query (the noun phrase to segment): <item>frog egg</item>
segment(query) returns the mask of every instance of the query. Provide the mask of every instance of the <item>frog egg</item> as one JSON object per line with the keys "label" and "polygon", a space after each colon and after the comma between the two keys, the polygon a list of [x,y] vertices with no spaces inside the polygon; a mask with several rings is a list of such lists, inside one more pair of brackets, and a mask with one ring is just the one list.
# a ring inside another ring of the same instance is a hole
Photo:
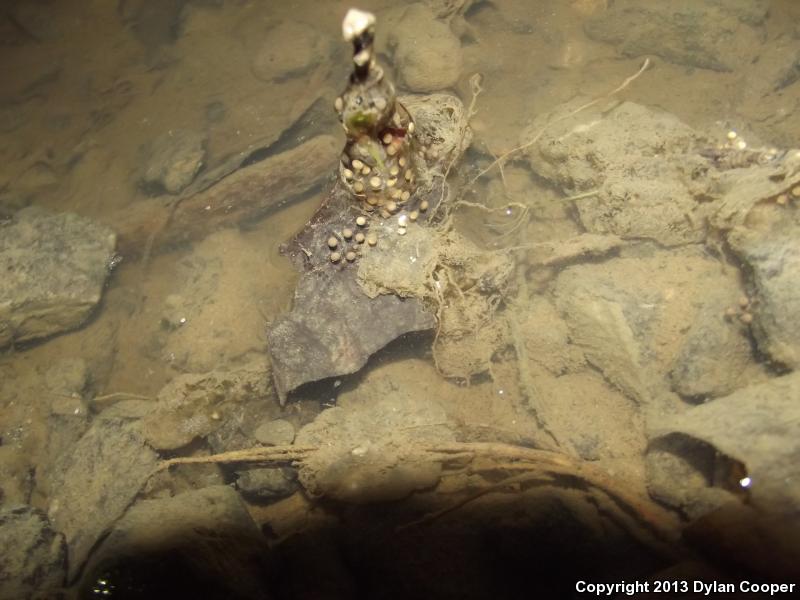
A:
{"label": "frog egg", "polygon": [[429,203],[427,200],[423,200],[420,204],[418,209],[422,212],[423,212],[427,211],[429,207]]}
{"label": "frog egg", "polygon": [[349,228],[345,228],[342,233],[343,237],[348,240],[352,238],[353,236],[353,231]]}
{"label": "frog egg", "polygon": [[345,168],[342,172],[343,176],[348,180],[352,180],[354,176],[354,174],[352,170]]}
{"label": "frog egg", "polygon": [[391,178],[387,180],[386,185],[389,188],[393,187],[396,185],[397,181],[397,179],[395,178]]}
{"label": "frog egg", "polygon": [[389,156],[393,156],[396,155],[398,150],[396,146],[394,145],[390,145],[386,147],[386,152]]}
{"label": "frog egg", "polygon": [[365,227],[367,225],[367,221],[366,217],[362,216],[358,216],[360,217],[357,217],[356,222],[357,226],[361,227]]}
{"label": "frog egg", "polygon": [[362,244],[365,240],[365,236],[363,233],[359,232],[355,234],[354,238],[357,243]]}
{"label": "frog egg", "polygon": [[371,169],[369,166],[365,165],[361,170],[362,175],[364,175],[365,176],[370,174],[371,173]]}
{"label": "frog egg", "polygon": [[402,201],[407,201],[410,197],[411,194],[410,193],[408,190],[404,190],[401,195]]}
{"label": "frog egg", "polygon": [[353,251],[348,251],[345,256],[346,260],[349,262],[353,262],[356,258],[357,254]]}
{"label": "frog egg", "polygon": [[404,157],[400,157],[398,161],[398,163],[401,168],[406,166],[407,162],[407,159]]}
{"label": "frog egg", "polygon": [[332,236],[327,240],[327,244],[330,249],[335,249],[338,245],[338,241],[336,237]]}
{"label": "frog egg", "polygon": [[393,201],[390,201],[387,205],[387,210],[391,213],[393,213],[397,211],[398,207],[397,203]]}
{"label": "frog egg", "polygon": [[373,233],[368,236],[366,241],[368,245],[374,247],[377,243],[377,236]]}
{"label": "frog egg", "polygon": [[361,181],[357,181],[353,184],[353,188],[355,192],[360,193],[364,191],[364,185]]}
{"label": "frog egg", "polygon": [[399,168],[395,165],[390,168],[390,172],[389,170],[391,176],[396,177],[399,173]]}
{"label": "frog egg", "polygon": [[370,184],[373,189],[380,189],[383,183],[380,177],[377,176],[373,176],[370,180]]}
{"label": "frog egg", "polygon": [[338,263],[341,259],[342,258],[341,253],[337,252],[332,252],[329,257],[331,262],[335,264],[336,263]]}
{"label": "frog egg", "polygon": [[409,123],[408,128],[407,128],[409,133],[412,134],[415,132],[415,124],[413,121]]}
{"label": "frog egg", "polygon": [[409,218],[412,222],[417,220],[419,216],[419,212],[415,210],[416,211],[411,211],[408,216],[409,216]]}
{"label": "frog egg", "polygon": [[383,135],[382,140],[384,144],[389,145],[393,140],[393,136],[389,133],[387,133]]}
{"label": "frog egg", "polygon": [[334,102],[334,107],[336,112],[340,113],[343,111],[344,105],[343,99],[341,97],[337,97]]}
{"label": "frog egg", "polygon": [[357,171],[359,171],[364,167],[364,163],[360,160],[358,159],[354,159],[351,164],[353,168]]}

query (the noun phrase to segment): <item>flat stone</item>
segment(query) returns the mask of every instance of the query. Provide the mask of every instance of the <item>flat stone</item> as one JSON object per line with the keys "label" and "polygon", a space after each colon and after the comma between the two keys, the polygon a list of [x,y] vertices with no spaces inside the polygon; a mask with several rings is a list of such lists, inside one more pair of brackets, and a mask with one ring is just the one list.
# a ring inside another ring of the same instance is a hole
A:
{"label": "flat stone", "polygon": [[72,213],[52,214],[34,206],[18,211],[10,223],[0,226],[0,272],[4,273],[0,281],[0,348],[12,342],[25,342],[40,339],[77,328],[84,323],[101,299],[104,284],[108,275],[108,263],[115,250],[116,235],[109,229]]}
{"label": "flat stone", "polygon": [[257,441],[262,444],[275,446],[291,444],[295,436],[295,430],[293,425],[289,422],[283,419],[276,419],[262,424],[254,431],[254,436]]}
{"label": "flat stone", "polygon": [[291,474],[291,469],[276,468],[256,468],[238,471],[237,488],[248,497],[257,500],[274,500],[288,496],[297,491],[298,485]]}

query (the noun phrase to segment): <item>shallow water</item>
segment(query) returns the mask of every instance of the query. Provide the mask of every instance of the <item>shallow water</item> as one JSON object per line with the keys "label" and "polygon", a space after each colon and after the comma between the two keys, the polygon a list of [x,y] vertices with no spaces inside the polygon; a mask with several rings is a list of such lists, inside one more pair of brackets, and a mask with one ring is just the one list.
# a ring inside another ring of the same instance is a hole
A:
{"label": "shallow water", "polygon": [[[667,140],[679,120],[710,148],[731,150],[738,143],[782,156],[800,137],[800,81],[789,80],[800,59],[800,5],[791,0],[708,2],[709,25],[718,17],[737,32],[714,47],[686,52],[679,35],[658,45],[612,39],[615,19],[634,18],[605,0],[542,1],[502,0],[494,2],[431,2],[461,47],[462,67],[449,91],[475,107],[472,145],[451,176],[452,196],[487,208],[464,207],[455,214],[455,230],[484,250],[505,249],[516,270],[497,320],[479,324],[481,331],[499,328],[478,345],[494,344],[487,363],[461,377],[445,377],[448,346],[432,354],[433,334],[402,339],[376,355],[360,374],[303,388],[282,408],[268,390],[262,407],[244,395],[203,404],[209,423],[191,422],[191,405],[161,416],[169,426],[188,430],[188,444],[160,447],[162,458],[252,447],[257,423],[282,418],[298,429],[335,404],[358,415],[376,402],[412,403],[430,398],[458,442],[490,442],[539,447],[600,466],[623,488],[645,496],[655,488],[644,455],[665,415],[680,415],[701,404],[791,372],[794,366],[748,328],[764,304],[748,267],[717,228],[691,225],[674,239],[614,221],[615,206],[602,215],[589,215],[572,196],[596,192],[543,159],[519,151],[475,177],[571,108],[598,98],[603,100],[553,135],[554,144],[612,118],[620,100],[674,116],[661,133]],[[181,375],[231,371],[266,361],[266,325],[289,309],[298,275],[278,248],[307,222],[326,194],[339,157],[335,152],[315,158],[319,170],[279,207],[249,212],[234,222],[198,220],[187,241],[169,219],[178,196],[141,182],[154,140],[166,132],[198,131],[205,150],[199,180],[234,156],[256,165],[323,134],[345,143],[331,106],[347,82],[349,49],[341,39],[341,19],[350,4],[339,2],[121,1],[117,3],[12,2],[0,12],[0,214],[5,222],[26,205],[84,216],[118,232],[118,263],[107,280],[100,303],[81,327],[40,340],[9,345],[0,359],[0,461],[2,508],[26,503],[51,515],[61,461],[105,410],[124,400],[156,401],[165,386]],[[396,26],[404,9],[395,2],[369,2],[361,7],[377,13],[379,57],[404,93],[403,65],[394,65],[386,28]],[[724,342],[735,356],[686,342],[694,324],[708,318],[736,326]],[[224,470],[146,489],[143,497],[158,498],[216,483],[236,484],[238,474]],[[299,23],[310,35],[300,49],[287,37],[285,49],[262,44],[279,22]],[[585,233],[619,237],[611,250],[568,253],[562,244]],[[268,502],[243,495],[260,526],[275,519]],[[752,471],[734,451],[722,490]],[[569,257],[551,262],[520,247],[549,243]],[[598,155],[577,157],[603,171],[612,152],[588,135]],[[685,518],[702,502],[660,497]],[[604,97],[637,71],[648,56],[653,65],[613,97]],[[657,179],[664,171],[630,171],[629,181]],[[671,209],[655,203],[648,220],[657,224]],[[706,68],[697,56],[704,53],[723,61],[723,68]],[[225,443],[209,441],[217,430],[237,429]],[[471,351],[455,344],[449,350],[469,364]],[[786,222],[795,221],[798,199],[788,199]],[[773,204],[779,193],[766,187],[763,200]],[[685,377],[696,381],[696,389],[674,383]],[[607,335],[583,340],[581,330]],[[97,510],[90,500],[76,510]],[[469,81],[480,74],[480,93]],[[627,339],[640,355],[631,359]]]}

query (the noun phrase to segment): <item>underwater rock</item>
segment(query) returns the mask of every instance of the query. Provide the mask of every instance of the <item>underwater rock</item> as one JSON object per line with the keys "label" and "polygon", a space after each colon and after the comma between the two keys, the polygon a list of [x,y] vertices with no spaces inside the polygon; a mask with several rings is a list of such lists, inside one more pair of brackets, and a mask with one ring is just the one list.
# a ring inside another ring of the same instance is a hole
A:
{"label": "underwater rock", "polygon": [[732,71],[751,62],[757,55],[765,34],[755,26],[765,19],[769,4],[761,0],[740,0],[736,2],[722,2],[718,0],[681,0],[657,3],[642,3],[635,0],[617,0],[607,10],[587,20],[585,26],[586,33],[592,39],[613,44],[626,56],[638,56],[653,54],[673,63],[718,71]]}
{"label": "underwater rock", "polygon": [[157,465],[157,455],[146,443],[134,424],[124,419],[103,419],[96,421],[66,457],[63,470],[53,477],[59,479],[52,486],[52,494],[48,514],[56,529],[64,534],[68,548],[69,579],[73,578],[80,572],[84,562],[96,543],[106,531],[130,506]]}
{"label": "underwater rock", "polygon": [[437,20],[430,8],[419,2],[408,7],[398,24],[388,34],[390,47],[394,48],[394,60],[401,80],[406,88],[415,92],[433,92],[453,87],[460,77],[462,65],[462,54],[460,42],[446,23]]}
{"label": "underwater rock", "polygon": [[416,457],[421,445],[443,443],[454,440],[453,433],[446,424],[447,419],[444,410],[430,397],[399,398],[387,396],[373,403],[354,403],[346,408],[335,407],[325,411],[298,432],[295,444],[320,448],[308,460],[304,460],[299,472],[299,479],[308,494],[359,504],[403,499],[416,490],[430,488],[438,482],[442,465]]}
{"label": "underwater rock", "polygon": [[643,452],[646,447],[645,423],[636,405],[622,393],[608,384],[602,375],[590,369],[555,376],[550,373],[534,371],[532,380],[536,395],[528,399],[528,406],[535,411],[537,421],[545,428],[548,436],[557,443],[559,451],[588,461],[614,461],[614,469],[617,474],[638,476]]}
{"label": "underwater rock", "polygon": [[46,516],[38,510],[28,506],[15,506],[0,511],[0,600],[18,600],[22,598],[53,598],[58,597],[65,584],[66,549],[62,535],[54,531]]}
{"label": "underwater rock", "polygon": [[[332,136],[320,135],[281,153],[269,155],[266,147],[257,144],[253,152],[240,152],[199,177],[183,193],[173,213],[159,198],[145,199],[115,214],[114,218],[120,237],[121,252],[138,256],[151,243],[154,251],[202,238],[215,231],[254,221],[282,208],[328,179],[339,145]],[[271,144],[274,140],[270,138],[264,143]],[[153,231],[160,233],[153,238]]]}
{"label": "underwater rock", "polygon": [[290,422],[283,419],[275,419],[263,423],[255,429],[253,436],[260,444],[275,446],[292,444],[295,434],[294,426]]}
{"label": "underwater rock", "polygon": [[175,210],[170,229],[165,236],[165,241],[173,243],[196,238],[203,234],[225,227],[233,226],[262,217],[284,206],[291,200],[319,185],[329,174],[331,166],[335,164],[338,142],[331,136],[321,135],[282,153],[270,156],[264,160],[240,168],[210,188],[183,200]]}
{"label": "underwater rock", "polygon": [[236,486],[246,497],[258,501],[271,501],[286,497],[294,493],[298,488],[295,475],[292,469],[276,467],[277,468],[253,468],[237,471]]}
{"label": "underwater rock", "polygon": [[140,501],[114,524],[107,536],[94,551],[81,582],[82,597],[100,596],[103,590],[134,589],[144,597],[161,598],[177,596],[263,600],[268,552],[265,540],[235,490],[228,486],[221,485],[185,492],[169,498]]}
{"label": "underwater rock", "polygon": [[651,497],[661,503],[679,511],[694,520],[708,514],[728,503],[737,501],[738,497],[732,490],[726,488],[728,480],[717,480],[717,474],[725,474],[730,464],[722,457],[718,457],[713,449],[701,441],[681,435],[671,435],[656,440],[649,445],[645,458],[646,486]]}
{"label": "underwater rock", "polygon": [[0,271],[4,274],[0,281],[0,348],[12,342],[25,342],[39,339],[76,328],[83,324],[99,302],[108,273],[108,265],[116,246],[116,237],[112,230],[72,213],[52,214],[38,208],[30,207],[19,211],[10,222],[0,225]]}
{"label": "underwater rock", "polygon": [[726,291],[709,288],[682,342],[668,376],[674,391],[683,397],[695,399],[706,399],[725,395],[759,378],[758,368],[755,364],[746,326],[735,316],[728,316],[730,308],[721,313],[721,307],[735,304]]}
{"label": "underwater rock", "polygon": [[[800,369],[800,292],[800,244],[800,213],[797,209],[773,204],[758,211],[761,223],[757,222],[756,213],[751,213],[750,226],[735,227],[728,235],[728,242],[736,254],[748,267],[747,272],[752,288],[752,331],[760,350],[776,361],[794,370]],[[794,202],[800,201],[800,192]]]}
{"label": "underwater rock", "polygon": [[206,135],[201,132],[179,129],[175,129],[163,133],[144,148],[143,153],[146,158],[142,174],[142,181],[146,188],[153,189],[157,191],[163,190],[171,194],[178,194],[191,183],[204,164]]}
{"label": "underwater rock", "polygon": [[[730,384],[739,385],[761,372],[746,349],[745,336],[739,323],[725,320],[726,309],[743,295],[736,275],[698,248],[689,247],[665,251],[646,245],[626,247],[620,257],[609,259],[601,263],[577,265],[566,268],[559,276],[554,289],[555,303],[570,330],[570,341],[583,351],[587,361],[599,369],[609,381],[632,399],[645,404],[669,384],[667,375],[686,360],[691,360],[692,336],[700,335],[690,326],[698,320],[712,317],[717,323],[708,326],[716,337],[737,344],[728,352],[721,349],[708,362],[713,368],[706,383],[694,382],[695,386],[707,386],[706,391],[722,391],[728,384],[718,379],[739,369],[743,374],[732,377]],[[702,373],[692,373],[700,380]]]}
{"label": "underwater rock", "polygon": [[584,287],[570,288],[565,279],[560,284],[568,286],[566,290],[562,287],[558,292],[558,301],[559,307],[570,326],[572,342],[582,351],[588,362],[598,368],[609,382],[638,403],[646,403],[649,398],[648,385],[645,371],[642,366],[641,351],[633,333],[631,325],[627,322],[621,304],[588,292]]}
{"label": "underwater rock", "polygon": [[289,78],[301,76],[322,61],[328,59],[331,50],[330,45],[318,31],[306,24],[286,20],[260,36],[260,46],[254,51],[251,61],[251,69],[255,77],[267,83],[275,83]]}
{"label": "underwater rock", "polygon": [[524,341],[528,356],[532,363],[556,376],[560,376],[581,370],[585,366],[586,361],[582,351],[570,341],[568,325],[560,316],[551,301],[543,297],[533,297],[527,306],[515,308],[513,319]]}
{"label": "underwater rock", "polygon": [[174,450],[185,446],[196,439],[208,436],[254,404],[263,405],[268,408],[269,400],[274,397],[269,382],[269,362],[260,357],[243,366],[227,370],[218,370],[203,374],[188,374],[177,376],[160,391],[154,410],[142,419],[141,430],[150,445],[159,450]]}
{"label": "underwater rock", "polygon": [[[587,110],[556,123],[552,114],[538,119],[520,137],[523,143],[539,134],[545,124],[551,123],[527,152],[533,171],[559,187],[566,196],[584,195],[573,201],[581,222],[590,233],[615,235],[625,238],[651,238],[665,245],[676,245],[702,241],[705,237],[705,218],[711,210],[708,204],[697,200],[692,175],[708,171],[708,161],[694,151],[698,138],[693,130],[672,115],[626,101],[607,113]],[[561,107],[558,112],[568,112],[569,107]]]}
{"label": "underwater rock", "polygon": [[[800,448],[800,373],[793,373],[743,388],[727,396],[693,408],[681,414],[665,418],[654,426],[654,438],[660,438],[677,433],[708,444],[718,453],[741,463],[743,469],[738,476],[733,472],[733,481],[722,481],[740,494],[745,487],[754,506],[774,514],[795,514],[800,498],[800,464],[797,460]],[[746,476],[750,478],[743,483],[739,481]]]}
{"label": "underwater rock", "polygon": [[[314,279],[301,278],[295,291],[293,305],[302,308],[279,318],[268,331],[268,343],[274,368],[276,388],[283,401],[287,393],[305,383],[339,375],[354,373],[364,366],[370,356],[404,333],[431,329],[435,323],[432,315],[416,301],[387,294],[370,299],[363,291],[354,276],[340,277],[336,271],[330,270]],[[342,303],[341,298],[362,297],[370,302]]]}

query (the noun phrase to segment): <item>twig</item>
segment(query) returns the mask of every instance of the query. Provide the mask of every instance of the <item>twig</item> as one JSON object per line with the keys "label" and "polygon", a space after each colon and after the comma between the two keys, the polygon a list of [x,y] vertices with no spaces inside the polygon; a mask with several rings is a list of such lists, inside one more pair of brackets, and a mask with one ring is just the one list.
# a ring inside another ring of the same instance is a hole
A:
{"label": "twig", "polygon": [[92,402],[103,402],[108,400],[119,399],[124,399],[147,400],[152,401],[153,397],[136,394],[123,392],[117,392],[93,397]]}
{"label": "twig", "polygon": [[288,462],[301,460],[317,450],[315,447],[290,446],[284,446],[262,447],[221,453],[208,456],[180,457],[167,460],[159,464],[155,472],[160,472],[176,465],[189,464],[253,463]]}

